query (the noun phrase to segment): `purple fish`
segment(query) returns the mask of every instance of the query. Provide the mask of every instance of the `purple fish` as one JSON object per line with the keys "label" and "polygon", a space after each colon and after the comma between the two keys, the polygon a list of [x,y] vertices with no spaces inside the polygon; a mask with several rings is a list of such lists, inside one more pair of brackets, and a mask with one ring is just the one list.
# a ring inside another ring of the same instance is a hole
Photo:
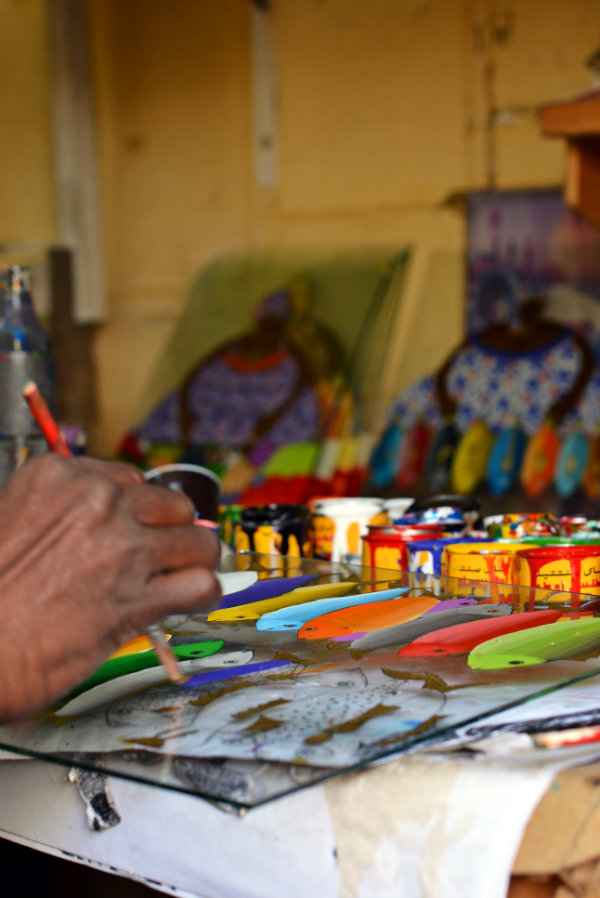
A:
{"label": "purple fish", "polygon": [[317,578],[317,573],[286,578],[272,578],[260,580],[245,589],[225,595],[217,608],[221,609],[277,597],[305,585],[309,581]]}
{"label": "purple fish", "polygon": [[456,599],[440,600],[439,604],[428,610],[425,614],[437,613],[456,609],[462,607],[476,604],[476,599],[470,596],[464,596]]}
{"label": "purple fish", "polygon": [[284,666],[289,666],[291,662],[284,660],[274,660],[270,661],[259,662],[227,668],[202,672],[192,676],[182,685],[186,688],[193,687],[235,677],[251,674]]}

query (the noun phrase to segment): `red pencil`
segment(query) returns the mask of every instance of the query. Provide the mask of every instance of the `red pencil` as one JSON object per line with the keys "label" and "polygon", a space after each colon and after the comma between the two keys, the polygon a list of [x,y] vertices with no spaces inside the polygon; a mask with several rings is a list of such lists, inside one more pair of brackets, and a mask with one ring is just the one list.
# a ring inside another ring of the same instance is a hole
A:
{"label": "red pencil", "polygon": [[70,457],[72,454],[58,426],[54,420],[42,395],[36,383],[30,380],[24,386],[22,392],[32,414],[51,450],[61,455]]}

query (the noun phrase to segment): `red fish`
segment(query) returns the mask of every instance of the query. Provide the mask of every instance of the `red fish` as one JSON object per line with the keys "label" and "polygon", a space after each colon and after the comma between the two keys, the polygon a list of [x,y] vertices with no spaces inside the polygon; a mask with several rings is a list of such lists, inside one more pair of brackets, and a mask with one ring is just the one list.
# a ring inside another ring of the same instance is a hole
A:
{"label": "red fish", "polygon": [[559,610],[540,610],[468,622],[423,635],[397,652],[400,657],[411,657],[464,654],[469,652],[478,644],[504,634],[528,628],[555,622],[564,613]]}

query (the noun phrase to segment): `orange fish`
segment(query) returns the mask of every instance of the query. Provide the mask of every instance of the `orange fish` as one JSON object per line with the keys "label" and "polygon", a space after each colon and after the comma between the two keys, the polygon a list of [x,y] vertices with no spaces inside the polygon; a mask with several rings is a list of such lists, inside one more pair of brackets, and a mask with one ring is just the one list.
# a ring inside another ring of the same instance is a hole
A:
{"label": "orange fish", "polygon": [[[154,648],[153,643],[147,635],[141,635],[129,641],[123,645],[114,653],[109,658],[115,658],[138,653],[148,651]],[[164,634],[167,640],[171,638],[171,634]]]}
{"label": "orange fish", "polygon": [[403,598],[352,606],[322,615],[306,622],[298,631],[298,639],[331,639],[348,634],[365,633],[413,620],[426,612],[439,603],[434,596],[407,596]]}

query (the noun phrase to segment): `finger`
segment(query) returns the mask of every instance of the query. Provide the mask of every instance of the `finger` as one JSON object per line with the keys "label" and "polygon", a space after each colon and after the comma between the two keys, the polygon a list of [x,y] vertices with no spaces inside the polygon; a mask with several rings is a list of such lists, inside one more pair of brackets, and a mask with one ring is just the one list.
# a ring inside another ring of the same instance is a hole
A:
{"label": "finger", "polygon": [[75,470],[79,470],[82,473],[89,473],[107,477],[115,482],[124,486],[144,483],[144,478],[143,473],[135,467],[129,464],[122,462],[114,462],[86,456],[77,456],[72,459],[71,463]]}
{"label": "finger", "polygon": [[148,612],[149,616],[147,625],[171,613],[191,613],[199,612],[208,614],[220,604],[221,592],[219,582],[213,572],[201,565],[180,570],[161,574],[152,578],[147,591],[144,612]]}
{"label": "finger", "polygon": [[169,526],[162,528],[153,528],[148,530],[147,534],[149,538],[148,547],[152,561],[153,575],[181,568],[192,567],[199,565],[212,568],[218,564],[220,556],[220,541],[216,533],[206,527],[180,526]]}
{"label": "finger", "polygon": [[190,499],[182,493],[164,487],[143,482],[144,483],[132,485],[127,491],[135,516],[140,523],[149,526],[189,525],[193,523],[195,512],[194,506]]}

